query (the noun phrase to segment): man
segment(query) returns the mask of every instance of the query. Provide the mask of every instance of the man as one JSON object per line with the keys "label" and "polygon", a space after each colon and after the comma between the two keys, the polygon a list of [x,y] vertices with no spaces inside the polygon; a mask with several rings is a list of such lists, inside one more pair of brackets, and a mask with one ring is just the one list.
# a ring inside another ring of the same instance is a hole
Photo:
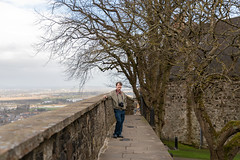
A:
{"label": "man", "polygon": [[116,89],[110,92],[111,93],[104,97],[106,98],[111,97],[112,99],[113,106],[116,120],[116,124],[115,129],[113,136],[115,138],[120,137],[118,138],[123,138],[122,133],[123,124],[125,117],[125,112],[127,103],[126,100],[126,94],[121,91],[122,85],[122,83],[121,82],[117,82],[116,85]]}

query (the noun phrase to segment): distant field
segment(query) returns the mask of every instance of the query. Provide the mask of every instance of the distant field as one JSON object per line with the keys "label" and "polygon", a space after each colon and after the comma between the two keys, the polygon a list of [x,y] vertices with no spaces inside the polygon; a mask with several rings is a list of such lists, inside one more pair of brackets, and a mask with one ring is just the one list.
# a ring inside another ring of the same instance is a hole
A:
{"label": "distant field", "polygon": [[54,104],[50,105],[43,105],[31,106],[31,108],[59,108],[64,107],[67,105],[65,104]]}
{"label": "distant field", "polygon": [[47,96],[42,97],[44,96],[31,96],[27,97],[0,97],[0,101],[7,101],[22,100],[37,100],[45,98]]}

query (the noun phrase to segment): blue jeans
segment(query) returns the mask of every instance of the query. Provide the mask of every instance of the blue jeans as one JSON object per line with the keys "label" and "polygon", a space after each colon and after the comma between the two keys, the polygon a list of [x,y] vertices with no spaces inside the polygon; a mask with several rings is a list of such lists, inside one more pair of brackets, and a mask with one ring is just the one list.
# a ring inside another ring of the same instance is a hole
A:
{"label": "blue jeans", "polygon": [[123,126],[123,124],[125,117],[125,110],[122,110],[114,109],[115,116],[116,120],[116,124],[115,128],[114,135],[118,135],[117,136],[121,135]]}

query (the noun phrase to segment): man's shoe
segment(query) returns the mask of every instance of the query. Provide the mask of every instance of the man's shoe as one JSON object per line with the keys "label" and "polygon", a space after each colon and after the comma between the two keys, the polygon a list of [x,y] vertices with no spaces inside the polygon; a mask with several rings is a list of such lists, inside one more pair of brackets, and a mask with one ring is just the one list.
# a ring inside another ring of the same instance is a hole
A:
{"label": "man's shoe", "polygon": [[117,137],[121,138],[125,138],[121,135],[118,135]]}
{"label": "man's shoe", "polygon": [[117,135],[113,135],[113,138],[117,138],[118,136]]}

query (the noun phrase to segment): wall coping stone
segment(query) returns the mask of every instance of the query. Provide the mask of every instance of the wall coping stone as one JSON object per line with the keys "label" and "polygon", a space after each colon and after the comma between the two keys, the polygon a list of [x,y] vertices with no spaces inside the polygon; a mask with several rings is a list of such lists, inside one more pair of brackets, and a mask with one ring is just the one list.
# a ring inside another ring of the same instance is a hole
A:
{"label": "wall coping stone", "polygon": [[64,128],[80,117],[85,113],[91,110],[105,100],[102,95],[94,97],[77,102],[58,109],[36,115],[23,120],[17,121],[0,127],[0,160],[4,160],[10,154],[14,154],[16,157],[21,158],[28,153],[41,144],[45,139],[49,139],[50,137]]}

